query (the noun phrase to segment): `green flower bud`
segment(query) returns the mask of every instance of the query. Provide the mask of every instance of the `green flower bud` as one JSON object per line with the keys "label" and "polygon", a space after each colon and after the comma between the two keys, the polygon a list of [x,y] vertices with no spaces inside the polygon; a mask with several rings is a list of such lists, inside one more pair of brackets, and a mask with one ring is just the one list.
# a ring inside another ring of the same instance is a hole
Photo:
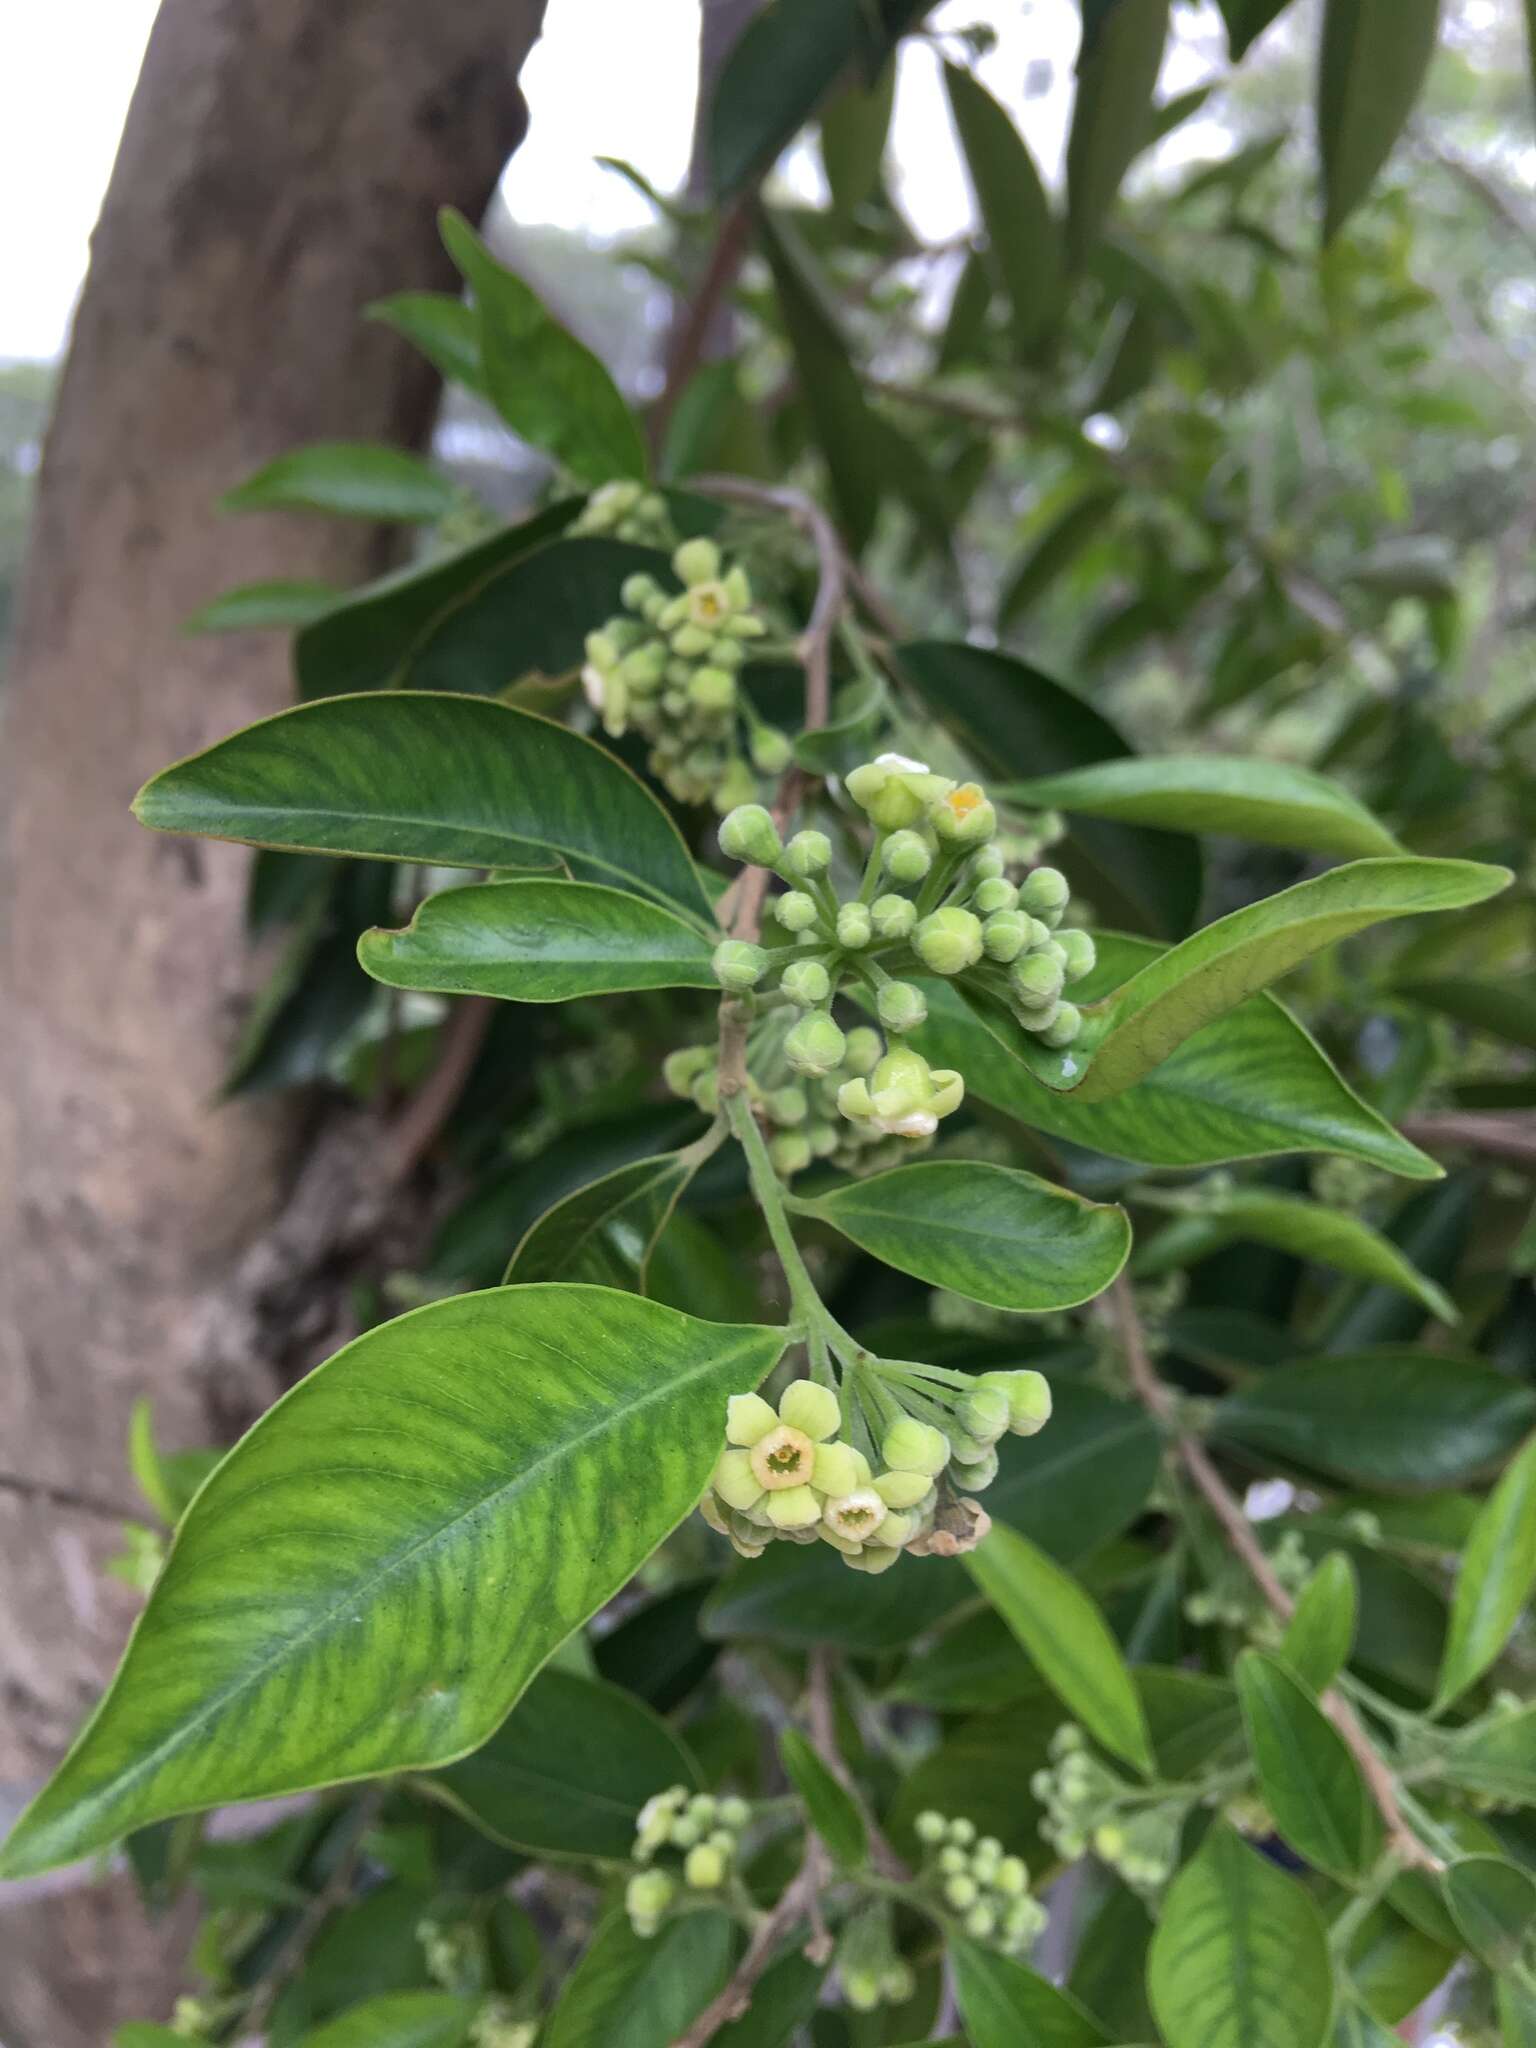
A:
{"label": "green flower bud", "polygon": [[625,682],[641,690],[652,688],[661,682],[666,659],[665,650],[661,643],[651,641],[625,654],[620,662],[618,672]]}
{"label": "green flower bud", "polygon": [[839,945],[848,950],[859,950],[868,945],[872,934],[871,916],[868,907],[859,901],[842,904],[837,913],[836,930]]}
{"label": "green flower bud", "polygon": [[975,1880],[968,1872],[962,1871],[947,1877],[944,1886],[944,1894],[950,1905],[958,1910],[968,1909],[977,1901],[979,1889]]}
{"label": "green flower bud", "polygon": [[1027,1890],[1028,1878],[1027,1867],[1022,1859],[1017,1856],[1004,1856],[998,1866],[993,1880],[994,1888],[1006,1896],[1020,1898]]}
{"label": "green flower bud", "polygon": [[632,1919],[642,1923],[655,1923],[666,1910],[675,1894],[676,1888],[674,1881],[665,1871],[655,1869],[638,1873],[629,1880],[625,1894],[626,1909]]}
{"label": "green flower bud", "polygon": [[950,1448],[947,1440],[939,1430],[912,1417],[903,1417],[886,1435],[880,1451],[884,1465],[894,1471],[908,1471],[933,1477],[942,1472],[949,1460]]}
{"label": "green flower bud", "polygon": [[1003,964],[1015,961],[1029,943],[1032,920],[1016,911],[1000,911],[989,916],[982,928],[982,947],[988,958]]}
{"label": "green flower bud", "polygon": [[890,1509],[899,1512],[915,1507],[925,1499],[931,1488],[931,1476],[925,1472],[900,1470],[881,1472],[872,1481],[875,1490]]}
{"label": "green flower bud", "polygon": [[786,1425],[803,1433],[817,1442],[834,1437],[842,1422],[841,1408],[836,1393],[831,1389],[809,1379],[800,1379],[789,1383],[778,1404],[779,1419]]}
{"label": "green flower bud", "polygon": [[780,859],[782,847],[779,833],[769,812],[761,804],[746,804],[731,810],[722,821],[718,835],[720,849],[728,858],[755,865],[772,866]]}
{"label": "green flower bud", "polygon": [[1040,1032],[1043,1042],[1054,1049],[1062,1049],[1073,1043],[1080,1034],[1082,1023],[1081,1013],[1071,1002],[1060,1002],[1049,1024]]}
{"label": "green flower bud", "polygon": [[962,1428],[985,1445],[994,1442],[1010,1427],[1010,1400],[1008,1392],[998,1386],[982,1384],[959,1403],[958,1415]]}
{"label": "green flower bud", "polygon": [[945,1817],[932,1809],[921,1811],[913,1823],[914,1831],[920,1841],[931,1846],[942,1842],[946,1837],[947,1825]]}
{"label": "green flower bud", "polygon": [[680,1097],[688,1097],[695,1080],[713,1064],[714,1055],[711,1047],[696,1045],[677,1049],[664,1058],[662,1069],[663,1080],[670,1092]]}
{"label": "green flower bud", "polygon": [[841,1133],[836,1125],[830,1122],[817,1120],[807,1126],[807,1136],[815,1158],[828,1158],[838,1151],[842,1141]]}
{"label": "green flower bud", "polygon": [[978,915],[987,918],[999,912],[1011,912],[1017,908],[1018,890],[1014,884],[1000,876],[982,880],[973,891],[972,905]]}
{"label": "green flower bud", "polygon": [[782,1530],[812,1528],[822,1517],[822,1505],[808,1483],[769,1494],[767,1505],[768,1515],[774,1526]]}
{"label": "green flower bud", "polygon": [[844,1066],[853,1075],[868,1075],[883,1055],[885,1049],[880,1035],[869,1026],[857,1026],[847,1033]]}
{"label": "green flower bud", "polygon": [[621,586],[621,601],[628,610],[637,613],[644,613],[646,607],[660,592],[660,586],[652,576],[639,572],[626,577]]}
{"label": "green flower bud", "polygon": [[1070,897],[1070,887],[1065,876],[1056,868],[1043,867],[1032,870],[1021,885],[1019,899],[1021,907],[1053,929],[1059,924]]}
{"label": "green flower bud", "polygon": [[804,1170],[812,1161],[813,1155],[808,1138],[801,1129],[778,1131],[769,1142],[768,1147],[770,1158],[776,1170],[782,1177],[788,1178]]}
{"label": "green flower bud", "polygon": [[712,1890],[723,1884],[726,1874],[726,1860],[719,1850],[708,1843],[699,1843],[688,1851],[684,1866],[685,1881],[689,1887],[698,1890]]}
{"label": "green flower bud", "polygon": [[977,1940],[984,1941],[991,1939],[996,1930],[997,1918],[994,1908],[984,1902],[977,1902],[965,1916],[964,1925],[967,1935]]}
{"label": "green flower bud", "polygon": [[1028,1008],[1043,1009],[1056,1002],[1061,992],[1063,976],[1060,964],[1041,953],[1032,953],[1013,962],[1009,977],[1010,986],[1017,1002]]}
{"label": "green flower bud", "polygon": [[908,936],[916,923],[916,906],[910,899],[894,894],[885,894],[876,899],[870,909],[871,924],[875,933],[883,940],[899,940]]}
{"label": "green flower bud", "polygon": [[893,832],[917,823],[928,803],[944,791],[944,780],[931,774],[925,765],[892,752],[854,769],[844,781],[850,797],[881,831]]}
{"label": "green flower bud", "polygon": [[980,1385],[985,1388],[995,1388],[1006,1396],[1009,1406],[1009,1427],[1013,1434],[1028,1436],[1037,1433],[1051,1417],[1052,1397],[1049,1383],[1042,1374],[1033,1370],[986,1372],[981,1376]]}
{"label": "green flower bud", "polygon": [[670,633],[669,644],[674,653],[692,661],[706,654],[712,646],[713,635],[701,625],[691,622],[680,626]]}
{"label": "green flower bud", "polygon": [[996,1477],[999,1469],[999,1460],[996,1450],[990,1447],[984,1447],[979,1458],[965,1462],[955,1470],[954,1475],[957,1484],[964,1486],[968,1491],[979,1491],[989,1486]]}
{"label": "green flower bud", "polygon": [[738,1833],[750,1824],[753,1810],[747,1800],[737,1795],[729,1795],[720,1802],[719,1818],[726,1827]]}
{"label": "green flower bud", "polygon": [[773,1091],[766,1097],[765,1106],[773,1123],[778,1126],[793,1126],[804,1122],[809,1114],[809,1102],[803,1089],[793,1085],[789,1085]]}
{"label": "green flower bud", "polygon": [[713,1116],[719,1107],[718,1071],[714,1065],[709,1065],[695,1080],[689,1092],[696,1106],[706,1115]]}
{"label": "green flower bud", "polygon": [[914,1512],[893,1511],[888,1513],[870,1538],[875,1544],[895,1549],[903,1548],[918,1531],[920,1517]]}
{"label": "green flower bud", "polygon": [[787,930],[797,933],[810,929],[817,919],[818,907],[814,898],[804,890],[790,890],[774,899],[772,907],[774,918]]}
{"label": "green flower bud", "polygon": [[1065,979],[1069,982],[1079,980],[1092,971],[1096,964],[1096,947],[1090,934],[1080,929],[1062,927],[1055,932],[1054,943],[1063,951]]}
{"label": "green flower bud", "polygon": [[1039,1036],[1043,1034],[1054,1022],[1061,1006],[1059,1000],[1043,1006],[1032,1007],[1019,1004],[1015,1010],[1016,1020],[1022,1028]]}
{"label": "green flower bud", "polygon": [[856,1493],[862,1485],[857,1455],[851,1446],[836,1442],[822,1442],[817,1445],[811,1482],[818,1491],[832,1498],[842,1498]]}
{"label": "green flower bud", "polygon": [[702,1827],[708,1828],[713,1822],[715,1817],[716,1803],[714,1797],[707,1793],[700,1793],[689,1799],[685,1809],[690,1819]]}
{"label": "green flower bud", "polygon": [[963,1847],[968,1847],[975,1841],[977,1832],[974,1822],[963,1815],[950,1820],[948,1834],[951,1841]]}
{"label": "green flower bud", "polygon": [[[782,775],[790,764],[792,757],[791,743],[787,735],[777,728],[766,726],[758,726],[753,729],[749,744],[749,752],[754,767],[762,774],[773,776]],[[715,658],[722,668],[735,665],[735,657],[729,663],[721,662],[718,649]],[[728,648],[735,644],[726,642]]]}
{"label": "green flower bud", "polygon": [[696,709],[708,713],[718,714],[733,710],[736,701],[737,689],[734,677],[726,670],[712,666],[703,666],[696,670],[688,686],[689,699]]}
{"label": "green flower bud", "polygon": [[769,956],[763,948],[747,942],[727,939],[716,947],[712,956],[712,966],[717,980],[724,990],[742,992],[756,987],[769,967]]}
{"label": "green flower bud", "polygon": [[610,632],[603,630],[588,632],[584,639],[584,650],[588,661],[599,670],[606,672],[616,669],[621,657],[622,651]]}
{"label": "green flower bud", "polygon": [[916,1979],[911,1967],[903,1958],[897,1957],[886,1965],[880,1980],[881,1990],[886,2003],[895,2006],[903,2005],[916,1995]]}
{"label": "green flower bud", "polygon": [[902,829],[893,833],[882,848],[882,860],[885,871],[895,880],[909,884],[921,881],[930,871],[934,855],[927,842],[917,831]]}
{"label": "green flower bud", "polygon": [[912,945],[920,960],[935,973],[951,976],[974,964],[982,954],[982,928],[979,919],[972,912],[959,908],[938,910],[920,921],[913,934]]}
{"label": "green flower bud", "polygon": [[978,784],[972,782],[962,784],[943,795],[928,810],[929,821],[940,840],[973,845],[990,839],[996,833],[997,823],[995,809]]}
{"label": "green flower bud", "polygon": [[784,1057],[795,1072],[817,1077],[830,1073],[841,1065],[846,1046],[845,1034],[828,1013],[822,1011],[812,1011],[803,1016],[791,1029],[784,1042]]}
{"label": "green flower bud", "polygon": [[683,542],[672,555],[672,566],[677,575],[689,586],[710,582],[719,577],[721,566],[720,550],[709,538],[698,537]]}
{"label": "green flower bud", "polygon": [[755,777],[745,761],[738,757],[730,761],[709,797],[712,806],[718,813],[725,813],[755,797],[758,787]]}
{"label": "green flower bud", "polygon": [[1007,865],[1006,859],[1000,847],[992,845],[982,847],[971,856],[966,866],[966,875],[974,885],[1003,876]]}
{"label": "green flower bud", "polygon": [[782,865],[788,871],[802,878],[813,878],[825,873],[830,865],[833,850],[828,835],[818,830],[805,829],[795,833],[786,844]]}
{"label": "green flower bud", "polygon": [[852,1568],[871,1575],[877,1575],[894,1566],[900,1557],[901,1552],[868,1545],[857,1556],[849,1555],[846,1560]]}
{"label": "green flower bud", "polygon": [[845,2003],[854,2011],[873,2012],[879,2007],[882,1999],[881,1977],[870,1968],[839,1966],[839,1979]]}
{"label": "green flower bud", "polygon": [[790,1000],[802,1008],[813,1008],[827,1001],[832,986],[826,967],[818,960],[792,960],[785,966],[780,979],[780,987]]}
{"label": "green flower bud", "polygon": [[922,991],[912,983],[892,981],[881,984],[877,996],[877,1013],[881,1023],[888,1032],[902,1033],[918,1029],[927,1019],[927,1006]]}

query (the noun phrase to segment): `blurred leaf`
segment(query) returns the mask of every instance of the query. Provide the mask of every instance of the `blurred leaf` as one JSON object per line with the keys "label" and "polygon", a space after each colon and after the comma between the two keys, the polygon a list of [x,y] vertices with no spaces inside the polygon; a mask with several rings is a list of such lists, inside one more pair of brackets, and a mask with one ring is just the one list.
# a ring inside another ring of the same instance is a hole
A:
{"label": "blurred leaf", "polygon": [[962,1572],[952,1561],[924,1560],[921,1571],[893,1570],[873,1579],[851,1571],[829,1545],[774,1544],[761,1559],[744,1561],[726,1573],[704,1604],[700,1619],[705,1636],[718,1641],[759,1638],[789,1649],[834,1642],[852,1656],[902,1648],[966,1597],[968,1589]]}
{"label": "blurred leaf", "polygon": [[622,1166],[549,1207],[519,1242],[505,1273],[505,1285],[543,1280],[584,1282],[646,1293],[648,1265],[657,1243],[696,1167],[697,1156],[685,1151],[644,1159]]}
{"label": "blurred leaf", "polygon": [[1033,1439],[1005,1438],[999,1446],[1001,1470],[988,1491],[986,1505],[996,1521],[1006,1522],[1064,1563],[1086,1555],[1134,1522],[1145,1506],[1159,1470],[1161,1439],[1142,1408],[1087,1383],[1058,1377],[1053,1380],[1053,1412],[1049,1426]]}
{"label": "blurred leaf", "polygon": [[1109,2037],[1072,1997],[1021,1963],[961,1937],[951,1936],[948,1947],[960,2007],[973,2048],[1068,2048],[1099,2048]]}
{"label": "blurred leaf", "polygon": [[391,1992],[358,2003],[303,2037],[303,2048],[464,2048],[479,2006],[477,1999],[436,1991]]}
{"label": "blurred leaf", "polygon": [[973,1820],[980,1831],[995,1834],[1009,1851],[1033,1860],[1039,1851],[1038,1825],[1043,1812],[1030,1786],[1030,1777],[1049,1763],[1048,1743],[1064,1716],[1055,1695],[1042,1691],[1000,1712],[978,1714],[948,1729],[937,1747],[921,1758],[900,1781],[886,1823],[899,1847],[915,1859],[921,1854],[912,1826],[918,1814],[926,1809]]}
{"label": "blurred leaf", "polygon": [[1383,1903],[1368,1914],[1349,1946],[1347,1961],[1348,1982],[1378,2020],[1392,2028],[1417,2009],[1445,1977],[1457,1958],[1454,1954]]}
{"label": "blurred leaf", "polygon": [[1497,1659],[1536,1586],[1536,1440],[1534,1436],[1510,1463],[1480,1513],[1459,1566],[1443,1666],[1434,1705],[1437,1712],[1451,1703]]}
{"label": "blurred leaf", "polygon": [[1330,242],[1366,193],[1391,151],[1419,93],[1435,47],[1439,0],[1325,0],[1317,91],[1317,119],[1324,194],[1324,240]]}
{"label": "blurred leaf", "polygon": [[417,457],[399,449],[372,443],[324,442],[296,449],[276,458],[223,497],[224,507],[237,511],[301,510],[372,521],[431,522],[444,517],[455,505],[458,493],[451,481]]}
{"label": "blurred leaf", "polygon": [[391,328],[415,345],[446,379],[484,396],[486,387],[480,352],[479,325],[475,309],[453,294],[414,291],[399,293],[374,302],[366,308],[366,316]]}
{"label": "blurred leaf", "polygon": [[1347,1884],[1360,1883],[1369,1872],[1381,1848],[1381,1821],[1354,1759],[1340,1735],[1284,1664],[1251,1648],[1240,1653],[1234,1671],[1261,1792],[1279,1834],[1302,1859]]}
{"label": "blurred leaf", "polygon": [[793,742],[795,759],[799,765],[819,775],[837,774],[868,756],[871,737],[888,711],[887,687],[878,676],[857,679],[838,692],[828,724],[797,736]]}
{"label": "blurred leaf", "polygon": [[872,87],[854,81],[838,94],[825,109],[820,120],[820,152],[835,210],[846,219],[879,190],[894,97],[895,65],[885,65]]}
{"label": "blurred leaf", "polygon": [[1077,72],[1077,89],[1066,153],[1068,200],[1066,247],[1071,264],[1080,267],[1112,207],[1127,168],[1147,139],[1152,118],[1152,100],[1160,69],[1168,22],[1168,0],[1117,0],[1091,44],[1086,34]]}
{"label": "blurred leaf", "polygon": [[134,1402],[130,1420],[128,1449],[130,1469],[144,1499],[168,1528],[174,1528],[204,1480],[225,1454],[220,1448],[194,1449],[162,1454],[154,1439],[152,1403],[144,1396]]}
{"label": "blurred leaf", "polygon": [[650,1940],[635,1935],[625,1914],[616,1912],[602,1924],[565,1984],[542,2035],[545,2048],[667,2048],[722,1988],[729,1972],[734,1932],[732,1919],[723,1911],[707,1910],[672,1919]]}
{"label": "blurred leaf", "polygon": [[715,1662],[718,1647],[703,1640],[699,1627],[700,1609],[714,1581],[705,1578],[674,1586],[633,1609],[591,1645],[600,1676],[638,1695],[660,1714],[667,1714],[688,1697]]}
{"label": "blurred leaf", "polygon": [[1236,1691],[1225,1679],[1183,1669],[1144,1665],[1133,1671],[1133,1679],[1145,1712],[1159,1769],[1167,1779],[1192,1778],[1217,1757],[1242,1754],[1242,1718]]}
{"label": "blurred leaf", "polygon": [[321,581],[292,579],[245,584],[225,591],[184,619],[182,630],[189,635],[245,631],[302,628],[321,616],[345,595],[335,586]]}
{"label": "blurred leaf", "polygon": [[1442,1769],[1448,1782],[1500,1804],[1536,1807],[1536,1705],[1532,1705],[1475,1725],[1468,1731],[1459,1733],[1443,1758]]}
{"label": "blurred leaf", "polygon": [[[999,606],[999,625],[1008,625],[1029,609],[1100,533],[1120,495],[1119,487],[1091,487],[1066,506],[1038,537],[1004,589]],[[1020,802],[1045,804],[1051,800],[1027,794],[1032,785],[1018,785],[1016,793]],[[1093,811],[1093,804],[1079,807]],[[1070,771],[1064,780],[1074,781]]]}
{"label": "blurred leaf", "polygon": [[1323,1693],[1346,1665],[1354,1642],[1359,1598],[1357,1578],[1347,1554],[1337,1551],[1329,1553],[1318,1565],[1300,1591],[1280,1645],[1279,1656],[1313,1694]]}
{"label": "blurred leaf", "polygon": [[1467,1857],[1452,1863],[1443,1875],[1442,1884],[1448,1909],[1469,1949],[1494,1971],[1508,1970],[1517,1963],[1536,1920],[1536,1879],[1512,1864],[1490,1855]]}
{"label": "blurred leaf", "polygon": [[958,133],[978,211],[987,237],[989,255],[1009,303],[1016,355],[1021,361],[1031,357],[1059,320],[1063,307],[1064,286],[1061,236],[1031,152],[1008,113],[969,72],[947,63],[944,74],[951,114]]}
{"label": "blurred leaf", "polygon": [[1242,58],[1251,44],[1288,4],[1290,0],[1218,0],[1227,28],[1230,59],[1235,63]]}
{"label": "blurred leaf", "polygon": [[[1455,1172],[1435,1186],[1417,1190],[1387,1224],[1385,1234],[1419,1270],[1447,1288],[1455,1281],[1466,1251],[1475,1208],[1485,1186],[1481,1171]],[[1319,1332],[1319,1348],[1329,1351],[1355,1351],[1370,1345],[1411,1340],[1423,1329],[1424,1312],[1396,1289],[1369,1285],[1342,1290],[1332,1313],[1326,1315]]]}
{"label": "blurred leaf", "polygon": [[836,1862],[846,1870],[860,1869],[866,1861],[868,1848],[867,1830],[859,1807],[819,1754],[796,1728],[786,1728],[779,1740],[780,1759],[786,1775],[804,1803],[812,1826]]}
{"label": "blurred leaf", "polygon": [[809,1962],[802,1953],[792,1949],[771,1966],[754,1989],[746,2012],[720,2029],[712,2038],[712,2048],[782,2048],[796,2038],[798,2029],[808,2024],[817,2008],[827,1967]]}
{"label": "blurred leaf", "polygon": [[1526,1049],[1536,1050],[1536,997],[1527,986],[1500,983],[1469,977],[1460,976],[1409,980],[1396,985],[1395,993],[1457,1022]]}

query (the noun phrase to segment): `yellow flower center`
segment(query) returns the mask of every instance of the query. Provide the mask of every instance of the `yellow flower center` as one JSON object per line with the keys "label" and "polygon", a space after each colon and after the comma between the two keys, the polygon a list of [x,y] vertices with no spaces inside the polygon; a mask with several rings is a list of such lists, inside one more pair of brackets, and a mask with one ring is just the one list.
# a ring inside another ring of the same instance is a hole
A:
{"label": "yellow flower center", "polygon": [[781,1425],[766,1434],[750,1449],[749,1460],[753,1474],[765,1490],[777,1491],[808,1483],[813,1467],[816,1446],[808,1435],[788,1425]]}

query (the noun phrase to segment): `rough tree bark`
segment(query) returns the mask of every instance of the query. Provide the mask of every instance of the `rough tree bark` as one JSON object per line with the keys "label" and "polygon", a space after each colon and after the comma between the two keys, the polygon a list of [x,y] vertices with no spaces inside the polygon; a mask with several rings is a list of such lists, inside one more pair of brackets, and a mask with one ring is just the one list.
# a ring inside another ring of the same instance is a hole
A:
{"label": "rough tree bark", "polygon": [[[160,840],[134,827],[127,804],[146,774],[289,699],[285,656],[274,636],[188,642],[177,629],[186,612],[229,584],[288,573],[355,581],[387,564],[389,538],[366,526],[217,516],[216,496],[284,447],[324,437],[419,442],[428,429],[436,383],[403,342],[358,316],[369,299],[396,288],[450,284],[433,223],[442,202],[478,218],[526,122],[516,81],[545,0],[163,0],[97,232],[44,464],[6,710],[1,972],[6,1048],[0,1094],[0,1820],[51,1766],[120,1649],[135,1603],[100,1575],[127,1495],[122,1452],[132,1398],[149,1392],[168,1443],[202,1442],[269,1396],[262,1363],[214,1343],[207,1310],[242,1249],[282,1206],[304,1134],[269,1106],[211,1103],[251,974],[241,937],[242,853]],[[146,2012],[143,1963],[160,1964],[145,1930],[93,1908],[75,1914],[76,1954],[40,1940],[29,1908],[0,1913],[0,2036],[10,2048],[101,2048],[113,2017]]]}

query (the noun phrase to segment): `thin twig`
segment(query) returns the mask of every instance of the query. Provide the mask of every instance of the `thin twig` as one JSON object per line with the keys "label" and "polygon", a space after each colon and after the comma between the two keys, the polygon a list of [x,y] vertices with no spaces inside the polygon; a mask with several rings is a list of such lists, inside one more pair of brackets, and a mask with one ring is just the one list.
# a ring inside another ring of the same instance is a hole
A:
{"label": "thin twig", "polygon": [[723,2027],[740,2018],[750,2005],[751,1994],[797,1922],[811,1915],[825,1880],[825,1856],[818,1838],[809,1836],[802,1866],[769,1913],[758,1923],[740,1964],[723,1990],[673,2043],[673,2048],[704,2048]]}
{"label": "thin twig", "polygon": [[1400,1127],[1411,1142],[1430,1150],[1463,1148],[1526,1165],[1536,1165],[1536,1113],[1507,1114],[1467,1112],[1447,1112],[1406,1119]]}
{"label": "thin twig", "polygon": [[113,1521],[132,1520],[144,1510],[121,1505],[107,1499],[64,1486],[5,1472],[0,1472],[0,1489],[15,1493],[23,1498],[41,1500]]}
{"label": "thin twig", "polygon": [[833,1678],[834,1660],[824,1645],[810,1650],[807,1671],[807,1716],[811,1742],[831,1772],[860,1811],[869,1840],[871,1862],[881,1874],[898,1882],[908,1881],[910,1873],[876,1823],[842,1755],[836,1736]]}
{"label": "thin twig", "polygon": [[310,1898],[274,1958],[241,2022],[242,2037],[261,2038],[277,1999],[295,1973],[308,1948],[327,1918],[349,1898],[368,1835],[379,1817],[391,1787],[387,1780],[372,1786],[355,1804],[349,1819],[346,1838],[336,1864],[320,1889]]}
{"label": "thin twig", "polygon": [[741,268],[750,238],[751,211],[745,199],[729,209],[723,217],[702,276],[683,317],[675,327],[668,346],[663,388],[648,414],[647,435],[653,455],[660,450],[680,396],[701,363],[713,324]]}
{"label": "thin twig", "polygon": [[[1295,1611],[1295,1600],[1277,1577],[1240,1504],[1228,1488],[1201,1443],[1180,1424],[1173,1395],[1154,1369],[1129,1281],[1122,1275],[1110,1289],[1109,1304],[1134,1392],[1160,1425],[1220,1526],[1232,1550],[1248,1570],[1272,1610],[1287,1622]],[[1437,1871],[1444,1866],[1410,1829],[1398,1802],[1393,1775],[1351,1704],[1332,1689],[1322,1696],[1321,1704],[1354,1757],[1386,1826],[1389,1847],[1403,1866]]]}
{"label": "thin twig", "polygon": [[495,998],[475,996],[460,999],[443,1025],[437,1061],[425,1081],[404,1107],[390,1134],[381,1168],[386,1182],[392,1185],[407,1180],[435,1144],[457,1104],[481,1050],[494,1012]]}

